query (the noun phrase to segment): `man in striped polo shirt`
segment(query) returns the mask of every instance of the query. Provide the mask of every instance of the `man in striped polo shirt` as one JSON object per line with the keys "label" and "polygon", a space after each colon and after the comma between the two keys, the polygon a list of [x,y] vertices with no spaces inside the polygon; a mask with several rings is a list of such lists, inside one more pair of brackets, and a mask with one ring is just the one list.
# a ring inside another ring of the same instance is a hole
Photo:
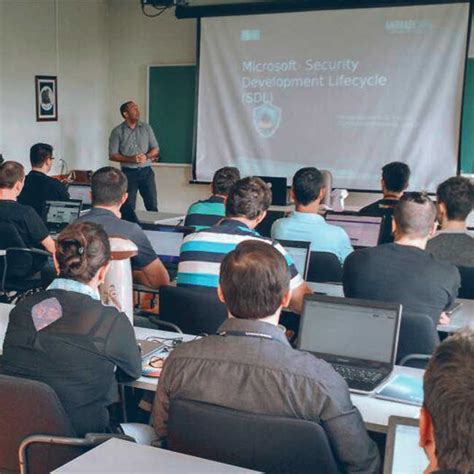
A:
{"label": "man in striped polo shirt", "polygon": [[212,194],[209,199],[196,202],[189,207],[184,224],[186,226],[192,227],[197,231],[206,229],[218,223],[225,215],[225,204],[229,190],[240,178],[240,173],[238,169],[234,167],[224,167],[217,170],[213,176],[212,187]]}
{"label": "man in striped polo shirt", "polygon": [[301,313],[303,306],[303,299],[305,294],[312,293],[310,289],[299,274],[291,258],[286,252],[281,245],[259,235],[254,229],[265,217],[271,202],[271,191],[261,179],[252,177],[239,180],[230,190],[226,203],[226,217],[217,224],[205,230],[190,235],[184,239],[181,248],[177,279],[178,286],[201,290],[210,290],[215,291],[219,283],[220,265],[226,254],[233,250],[241,241],[252,239],[260,240],[272,245],[284,255],[289,266],[291,278],[290,287],[292,294],[289,307],[294,313]]}

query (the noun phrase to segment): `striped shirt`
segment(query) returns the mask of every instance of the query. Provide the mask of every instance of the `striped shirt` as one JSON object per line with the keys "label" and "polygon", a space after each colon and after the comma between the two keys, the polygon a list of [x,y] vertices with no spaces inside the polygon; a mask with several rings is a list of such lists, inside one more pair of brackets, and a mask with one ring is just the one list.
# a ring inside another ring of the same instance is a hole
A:
{"label": "striped shirt", "polygon": [[225,215],[225,199],[221,196],[213,195],[208,199],[199,201],[191,205],[188,209],[184,225],[192,227],[197,231],[209,228],[218,223]]}
{"label": "striped shirt", "polygon": [[290,288],[295,289],[303,283],[303,279],[298,272],[290,256],[281,245],[269,239],[263,237],[240,221],[232,219],[224,219],[222,222],[206,230],[191,234],[184,239],[181,247],[177,278],[177,286],[196,288],[217,288],[219,281],[220,265],[225,256],[234,249],[240,242],[251,239],[260,240],[274,246],[285,258],[289,266],[291,277]]}

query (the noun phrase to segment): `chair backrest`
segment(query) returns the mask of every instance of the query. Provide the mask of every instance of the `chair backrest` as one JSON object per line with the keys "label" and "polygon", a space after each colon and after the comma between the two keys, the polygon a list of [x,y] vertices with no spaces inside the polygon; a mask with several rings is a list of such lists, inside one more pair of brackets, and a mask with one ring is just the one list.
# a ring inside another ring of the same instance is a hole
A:
{"label": "chair backrest", "polygon": [[227,319],[227,309],[225,305],[218,300],[217,291],[200,291],[187,288],[168,286],[160,287],[160,302],[159,319],[165,321],[173,323],[179,327],[186,334],[192,334],[196,335],[204,333],[209,334],[215,334],[220,325]]}
{"label": "chair backrest", "polygon": [[467,299],[474,299],[474,267],[457,267],[460,273],[461,279],[461,286],[459,290],[459,297]]}
{"label": "chair backrest", "polygon": [[[440,342],[438,333],[431,317],[425,314],[419,314],[407,313],[403,311],[402,316],[399,337],[397,356],[397,363],[405,357],[414,354],[431,355]],[[422,369],[427,362],[415,362],[412,364],[408,364]]]}
{"label": "chair backrest", "polygon": [[285,211],[277,211],[269,210],[266,215],[263,221],[257,226],[255,230],[262,236],[269,238],[271,237],[271,230],[274,223],[277,220],[285,217]]}
{"label": "chair backrest", "polygon": [[320,474],[335,474],[340,472],[323,428],[316,423],[304,420],[242,412],[195,401],[175,399],[171,401],[168,426],[168,448],[175,451],[208,459],[268,473],[295,473],[312,472]]}
{"label": "chair backrest", "polygon": [[342,282],[342,266],[338,258],[335,254],[328,252],[311,252],[308,273],[308,281],[321,283],[326,282]]}
{"label": "chair backrest", "polygon": [[[73,428],[54,390],[46,384],[36,381],[15,377],[0,375],[0,473],[19,472],[18,453],[19,444],[28,436],[35,434],[43,434],[72,437],[76,436]],[[36,474],[45,474],[69,461],[84,452],[82,449],[59,446],[35,445],[28,449],[29,473]]]}
{"label": "chair backrest", "polygon": [[[0,258],[0,276],[3,275],[5,260],[7,257],[8,265],[8,273],[7,277],[22,278],[31,274],[33,265],[33,260],[31,254],[24,252],[10,251],[3,257]],[[6,250],[12,248],[27,248],[15,225],[9,222],[0,222],[0,250]]]}

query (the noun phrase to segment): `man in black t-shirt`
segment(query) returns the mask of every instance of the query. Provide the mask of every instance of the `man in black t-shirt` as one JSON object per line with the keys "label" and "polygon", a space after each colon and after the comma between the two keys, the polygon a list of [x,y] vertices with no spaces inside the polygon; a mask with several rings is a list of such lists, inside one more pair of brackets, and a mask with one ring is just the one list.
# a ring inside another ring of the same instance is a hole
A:
{"label": "man in black t-shirt", "polygon": [[30,148],[30,160],[32,168],[31,172],[26,176],[24,186],[22,191],[18,198],[18,202],[33,207],[39,216],[43,217],[45,202],[49,200],[67,201],[70,197],[65,185],[59,181],[48,176],[52,166],[53,160],[53,146],[42,143],[37,143]]}
{"label": "man in black t-shirt", "polygon": [[7,161],[0,165],[0,221],[10,223],[14,225],[18,231],[24,243],[28,247],[43,247],[51,253],[54,253],[55,245],[45,225],[32,207],[18,203],[17,198],[23,187],[25,177],[23,166],[17,162]]}
{"label": "man in black t-shirt", "polygon": [[425,250],[428,239],[435,231],[436,208],[427,195],[413,192],[404,194],[394,212],[393,228],[395,237],[395,243],[384,244],[377,247],[359,250],[351,254],[345,261],[343,280],[345,297],[349,297],[402,303],[404,313],[425,314],[432,318],[434,324],[446,324],[450,321],[445,312],[454,302],[460,285],[460,276],[457,268],[449,263],[436,260],[430,253]]}
{"label": "man in black t-shirt", "polygon": [[383,198],[361,209],[358,214],[369,216],[376,216],[385,217],[382,233],[381,243],[393,242],[392,229],[392,219],[395,208],[404,192],[407,188],[409,184],[410,173],[410,169],[408,165],[402,162],[391,162],[384,166],[382,170],[381,186],[383,194]]}

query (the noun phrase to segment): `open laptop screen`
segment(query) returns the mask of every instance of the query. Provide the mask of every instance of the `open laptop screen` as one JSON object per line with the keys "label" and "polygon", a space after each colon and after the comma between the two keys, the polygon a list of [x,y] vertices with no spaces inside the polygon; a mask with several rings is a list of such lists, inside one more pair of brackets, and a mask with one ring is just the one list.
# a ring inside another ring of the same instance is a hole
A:
{"label": "open laptop screen", "polygon": [[306,281],[309,263],[310,246],[310,242],[283,240],[277,240],[283,247],[291,257],[299,274],[300,274]]}
{"label": "open laptop screen", "polygon": [[426,455],[423,449],[419,445],[419,434],[418,421],[399,417],[390,417],[385,459],[384,474],[395,474],[418,473],[424,472],[429,463]]}
{"label": "open laptop screen", "polygon": [[145,233],[149,239],[153,248],[163,263],[176,265],[179,263],[180,249],[183,238],[194,230],[187,227],[167,225],[162,225],[158,224],[152,225],[143,224],[142,227]]}
{"label": "open laptop screen", "polygon": [[381,226],[383,218],[378,216],[364,216],[344,214],[338,214],[326,213],[326,220],[329,224],[336,225],[344,229],[350,238],[351,244],[355,247],[374,247],[378,245],[380,238]]}
{"label": "open laptop screen", "polygon": [[78,219],[81,209],[81,201],[77,200],[71,201],[46,201],[45,206],[45,218],[48,229],[53,230],[61,230],[71,223]]}
{"label": "open laptop screen", "polygon": [[400,305],[324,296],[314,295],[306,298],[300,331],[298,348],[307,351],[327,356],[333,356],[337,358],[349,358],[386,363],[394,363],[398,336],[400,314]]}
{"label": "open laptop screen", "polygon": [[68,191],[71,199],[80,200],[82,201],[83,205],[90,206],[91,204],[91,187],[87,185],[75,185],[71,184],[68,188]]}

